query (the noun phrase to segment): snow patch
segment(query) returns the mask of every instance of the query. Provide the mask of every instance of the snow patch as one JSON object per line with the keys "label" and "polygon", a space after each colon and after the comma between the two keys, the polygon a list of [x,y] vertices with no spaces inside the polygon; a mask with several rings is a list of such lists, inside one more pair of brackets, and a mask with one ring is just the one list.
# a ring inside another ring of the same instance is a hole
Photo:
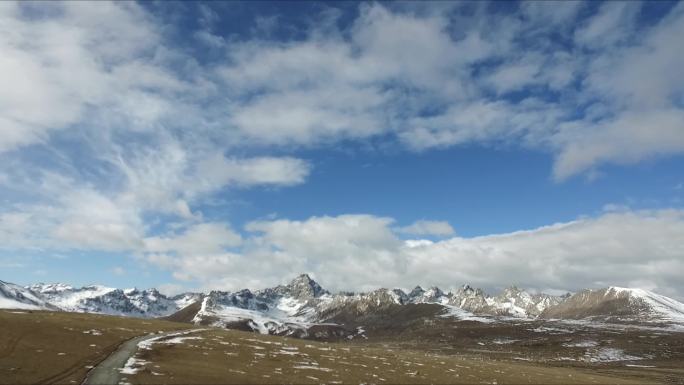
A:
{"label": "snow patch", "polygon": [[582,348],[594,347],[598,346],[598,342],[596,341],[591,340],[587,340],[585,341],[576,342],[570,343],[563,343],[562,346],[567,347],[584,347]]}
{"label": "snow patch", "polygon": [[608,362],[641,360],[645,358],[642,357],[634,356],[626,354],[622,349],[612,348],[600,348],[585,352],[583,360],[588,362],[599,363]]}
{"label": "snow patch", "polygon": [[460,320],[469,321],[474,321],[484,323],[492,323],[496,321],[494,319],[485,317],[477,316],[472,313],[465,310],[459,307],[451,305],[442,305],[446,308],[446,312],[439,316],[444,318],[451,317],[456,318]]}
{"label": "snow patch", "polygon": [[145,365],[151,363],[134,357],[130,357],[127,361],[123,368],[119,369],[120,373],[125,374],[135,374],[139,372]]}

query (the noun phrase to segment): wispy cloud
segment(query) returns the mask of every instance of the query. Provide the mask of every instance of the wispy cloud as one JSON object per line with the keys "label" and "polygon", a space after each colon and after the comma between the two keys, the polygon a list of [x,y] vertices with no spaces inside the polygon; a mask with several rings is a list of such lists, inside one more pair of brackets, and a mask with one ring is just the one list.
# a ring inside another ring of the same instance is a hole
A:
{"label": "wispy cloud", "polygon": [[[258,31],[239,37],[220,36],[215,29],[218,14],[206,5],[200,6],[199,29],[188,34],[212,51],[211,60],[202,60],[178,42],[173,25],[138,3],[2,3],[0,9],[0,186],[6,199],[0,212],[0,247],[10,249],[127,251],[174,272],[179,279],[197,279],[228,286],[245,279],[236,270],[247,258],[266,272],[251,279],[256,283],[273,280],[284,272],[317,271],[334,285],[363,281],[386,284],[419,277],[406,273],[413,269],[446,284],[455,280],[489,282],[477,272],[492,271],[491,279],[505,279],[504,271],[526,272],[541,286],[561,282],[591,285],[620,261],[629,263],[620,280],[636,279],[636,266],[664,290],[682,290],[667,273],[679,267],[681,215],[678,211],[646,212],[614,211],[593,219],[522,233],[473,239],[455,238],[410,249],[398,238],[392,218],[362,215],[257,221],[236,231],[229,218],[207,219],[200,207],[222,191],[265,187],[286,188],[307,182],[315,163],[297,156],[301,149],[374,139],[414,153],[475,143],[545,151],[555,157],[552,177],[561,182],[578,174],[597,175],[604,164],[629,164],[684,152],[683,71],[684,4],[676,4],[661,18],[639,22],[641,3],[524,3],[510,13],[496,12],[484,4],[417,5],[361,4],[350,20],[343,21],[339,12],[322,11],[320,22],[303,27],[296,39],[285,39],[273,33],[284,20],[277,16],[259,20]],[[402,227],[402,232],[417,235],[451,236],[454,230],[445,222],[422,221]],[[600,246],[590,251],[583,241]],[[615,246],[623,241],[634,248]],[[487,266],[479,271],[475,260]]]}

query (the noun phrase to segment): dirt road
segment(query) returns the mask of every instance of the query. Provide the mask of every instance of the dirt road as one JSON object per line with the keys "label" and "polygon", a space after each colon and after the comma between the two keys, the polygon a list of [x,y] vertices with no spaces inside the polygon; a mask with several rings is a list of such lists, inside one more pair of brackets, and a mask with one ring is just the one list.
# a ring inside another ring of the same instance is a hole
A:
{"label": "dirt road", "polygon": [[87,376],[83,382],[84,385],[93,385],[118,384],[122,376],[120,369],[122,369],[128,360],[136,354],[138,350],[138,345],[140,342],[155,338],[156,339],[178,334],[178,331],[158,334],[151,334],[134,338],[125,342],[114,352],[99,364],[88,372]]}

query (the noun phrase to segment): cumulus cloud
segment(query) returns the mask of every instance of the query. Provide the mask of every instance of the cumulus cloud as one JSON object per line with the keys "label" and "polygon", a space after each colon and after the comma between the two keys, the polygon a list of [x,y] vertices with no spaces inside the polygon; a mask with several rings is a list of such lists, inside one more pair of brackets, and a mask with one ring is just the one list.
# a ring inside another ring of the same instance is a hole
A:
{"label": "cumulus cloud", "polygon": [[[476,23],[457,14],[403,11],[378,5],[362,5],[357,19],[348,30],[322,31],[314,29],[305,40],[290,42],[272,40],[240,41],[225,44],[233,60],[219,70],[226,82],[236,87],[238,95],[257,95],[238,105],[230,120],[246,138],[273,144],[314,144],[327,141],[390,134],[415,151],[473,143],[505,143],[538,149],[555,154],[554,178],[563,180],[606,163],[629,164],[650,157],[681,153],[681,124],[675,124],[678,134],[660,135],[661,126],[655,117],[663,115],[675,116],[683,111],[676,99],[683,89],[675,66],[681,61],[676,39],[683,24],[682,7],[677,4],[666,17],[645,28],[634,23],[641,7],[638,3],[606,3],[590,16],[581,16],[582,3],[568,2],[558,8],[545,5],[522,4],[518,13],[506,15],[477,12]],[[651,115],[654,119],[635,125],[626,124],[636,115]],[[572,45],[563,44],[556,36],[559,26]],[[523,91],[527,96],[521,100],[507,95]],[[630,143],[631,150],[624,154],[621,143]],[[588,143],[602,143],[583,152]],[[669,124],[663,133],[673,132]]]}
{"label": "cumulus cloud", "polygon": [[397,232],[413,235],[425,235],[446,236],[454,234],[454,230],[450,224],[446,221],[435,221],[419,220],[408,226],[397,228]]}
{"label": "cumulus cloud", "polygon": [[[216,179],[254,185],[256,181],[239,181],[226,170],[247,167],[242,160],[219,154],[227,148],[307,145],[378,136],[401,142],[410,149],[422,151],[471,143],[502,143],[534,148],[557,155],[553,174],[559,181],[606,163],[629,164],[650,157],[681,153],[681,93],[684,85],[678,65],[682,60],[677,38],[681,33],[684,6],[676,5],[666,16],[643,27],[635,23],[641,4],[606,3],[593,14],[581,14],[582,3],[570,2],[554,7],[524,3],[517,12],[505,14],[487,12],[485,7],[477,7],[473,17],[464,17],[457,6],[443,12],[418,12],[414,8],[361,4],[357,18],[344,25],[333,12],[326,15],[334,21],[304,29],[302,40],[278,40],[267,34],[249,39],[217,39],[211,44],[226,57],[208,67],[178,47],[165,35],[163,21],[134,3],[109,3],[94,7],[57,3],[39,7],[7,3],[0,12],[5,30],[0,41],[0,81],[7,86],[0,99],[0,150],[8,151],[39,142],[52,147],[53,136],[62,139],[86,138],[74,144],[89,147],[97,161],[112,163],[124,158],[123,173],[146,172],[147,162],[164,161],[188,169],[203,163],[224,168],[223,172],[210,172]],[[284,185],[301,183],[307,173],[306,165],[286,160],[279,165],[294,179],[275,183]],[[185,208],[188,198],[170,196],[160,208],[189,217],[193,214]],[[217,13],[202,5],[201,33],[209,34]],[[259,162],[264,174],[275,170],[265,156]],[[558,27],[575,45],[562,44],[556,37]],[[509,99],[508,93],[525,90],[528,97]],[[159,201],[139,182],[148,202]],[[202,185],[221,189],[221,182],[203,181]],[[584,49],[597,41],[604,42],[600,50]],[[168,146],[159,156],[147,149]]]}
{"label": "cumulus cloud", "polygon": [[[682,298],[682,288],[673,274],[667,272],[672,268],[679,269],[683,265],[681,240],[684,235],[684,212],[676,210],[648,211],[625,211],[607,213],[595,218],[587,218],[526,231],[472,238],[455,238],[436,243],[420,245],[406,250],[415,269],[423,270],[421,274],[429,274],[444,283],[451,280],[473,282],[480,285],[491,285],[496,282],[510,282],[533,287],[575,290],[585,287],[620,285],[630,286],[631,282],[646,280],[657,286],[656,290]],[[449,265],[455,268],[445,270]]]}
{"label": "cumulus cloud", "polygon": [[164,67],[155,64],[150,57],[160,39],[158,31],[146,12],[135,3],[120,4],[106,3],[95,5],[64,3],[52,3],[41,6],[18,3],[5,3],[0,9],[0,53],[0,78],[4,91],[0,97],[0,152],[37,142],[47,142],[52,131],[66,129],[84,119],[88,113],[103,109],[146,124],[169,107],[163,95],[183,89],[183,84],[168,73]]}
{"label": "cumulus cloud", "polygon": [[227,247],[239,246],[242,241],[242,237],[224,224],[216,223],[203,223],[190,226],[182,234],[166,237],[150,237],[145,239],[145,243],[144,250],[156,253],[175,252],[179,254],[186,255],[218,253],[222,252]]}
{"label": "cumulus cloud", "polygon": [[[292,186],[306,182],[313,164],[295,155],[300,148],[373,138],[419,151],[476,143],[516,146],[549,152],[555,156],[553,176],[560,181],[609,163],[628,164],[684,152],[684,72],[680,36],[684,35],[684,4],[675,4],[664,17],[638,21],[641,3],[605,3],[590,13],[582,3],[524,3],[511,13],[489,12],[487,6],[456,6],[430,12],[430,6],[405,7],[388,4],[361,4],[355,17],[345,23],[337,12],[326,12],[323,23],[303,29],[296,39],[284,40],[264,31],[251,37],[226,38],[211,31],[217,15],[202,4],[202,29],[191,35],[212,49],[212,59],[204,63],[174,40],[173,26],[137,3],[2,3],[0,7],[0,184],[5,204],[0,212],[0,248],[71,249],[131,252],[174,272],[177,278],[236,288],[279,280],[285,274],[311,270],[330,286],[355,289],[359,285],[397,285],[425,277],[446,286],[467,281],[487,285],[519,276],[530,277],[528,286],[569,288],[614,283],[644,282],[665,292],[682,293],[670,272],[681,269],[681,212],[609,212],[599,217],[519,233],[406,244],[397,236],[393,219],[362,215],[253,222],[237,232],[228,218],[205,220],[200,203],[227,189]],[[403,229],[414,234],[453,235],[448,223],[422,221]],[[273,30],[282,19],[274,16],[258,28]],[[606,280],[609,269],[620,270],[613,283]],[[246,265],[255,272],[245,281]]]}
{"label": "cumulus cloud", "polygon": [[[303,271],[314,273],[321,283],[331,289],[357,290],[383,287],[404,287],[416,284],[435,284],[449,289],[468,283],[494,291],[511,284],[536,290],[550,290],[554,292],[612,285],[648,287],[664,294],[684,299],[684,289],[677,273],[684,268],[684,212],[680,210],[634,211],[625,208],[618,211],[609,211],[600,215],[523,231],[469,238],[454,237],[440,241],[402,241],[392,228],[393,219],[366,215],[344,215],[336,217],[313,217],[303,221],[278,220],[252,222],[246,228],[251,233],[240,250],[183,257],[166,266],[185,279],[195,279],[212,288],[238,289],[246,286],[256,288],[277,284]],[[249,264],[249,277],[244,277],[245,264]],[[155,255],[148,261],[162,265]]]}

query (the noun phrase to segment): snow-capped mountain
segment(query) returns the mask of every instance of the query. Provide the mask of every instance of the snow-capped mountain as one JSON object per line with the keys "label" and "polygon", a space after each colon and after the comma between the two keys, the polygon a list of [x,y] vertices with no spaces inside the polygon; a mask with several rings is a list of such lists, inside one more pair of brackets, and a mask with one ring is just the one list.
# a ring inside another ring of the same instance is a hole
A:
{"label": "snow-capped mountain", "polygon": [[234,292],[212,291],[203,300],[200,308],[191,322],[199,324],[253,330],[265,334],[292,335],[300,337],[306,336],[314,329],[319,329],[316,333],[334,334],[340,336],[344,335],[344,329],[338,326],[319,322],[318,310],[317,306],[332,300],[332,296],[317,283],[304,273],[296,278],[287,285],[282,285],[253,292],[247,289]]}
{"label": "snow-capped mountain", "polygon": [[194,317],[192,322],[217,326],[246,327],[265,333],[281,334],[288,330],[305,330],[313,325],[336,323],[355,319],[371,314],[383,314],[394,308],[409,305],[427,304],[444,307],[443,313],[453,308],[463,309],[459,314],[467,316],[479,315],[525,317],[536,317],[547,307],[560,303],[561,298],[542,294],[530,294],[514,287],[507,289],[497,297],[488,296],[481,289],[474,289],[467,285],[454,292],[445,292],[437,287],[431,287],[426,290],[417,285],[409,294],[400,289],[379,289],[365,293],[345,293],[331,294],[304,273],[288,284],[253,292],[247,289],[235,292],[212,291],[204,300],[200,309]]}
{"label": "snow-capped mountain", "polygon": [[257,331],[262,333],[299,336],[352,337],[359,335],[359,319],[370,323],[398,314],[410,317],[430,317],[441,316],[483,321],[498,319],[502,316],[532,319],[585,319],[605,321],[675,323],[684,325],[684,305],[674,300],[645,290],[612,287],[598,290],[585,290],[574,295],[554,296],[541,293],[534,294],[513,286],[494,296],[468,285],[446,292],[436,287],[425,289],[419,286],[407,293],[400,289],[380,289],[363,293],[342,292],[332,295],[304,273],[287,284],[255,291],[247,289],[231,292],[214,290],[208,294],[186,293],[169,298],[156,290],[118,289],[101,286],[89,286],[77,288],[61,284],[38,284],[26,288],[0,281],[0,308],[43,309],[142,317],[165,317],[184,322]]}
{"label": "snow-capped mountain", "polygon": [[496,296],[490,296],[483,291],[466,285],[452,292],[445,292],[434,286],[426,290],[419,286],[407,293],[400,289],[379,289],[365,293],[345,293],[331,294],[323,289],[307,275],[301,275],[287,285],[253,292],[246,290],[232,293],[224,292],[212,292],[205,299],[200,310],[194,318],[194,322],[224,326],[240,324],[263,333],[287,334],[287,330],[306,330],[314,325],[337,323],[342,324],[371,315],[388,314],[402,307],[422,305],[438,306],[443,309],[441,313],[464,319],[477,320],[477,316],[497,317],[502,316],[532,319],[541,318],[583,318],[592,316],[596,319],[610,321],[615,312],[594,312],[581,310],[598,301],[593,297],[600,296],[604,302],[614,298],[626,300],[613,303],[624,321],[631,319],[625,315],[640,315],[631,320],[658,320],[671,323],[684,323],[684,305],[672,299],[642,290],[610,288],[591,292],[591,296],[581,293],[574,295],[554,296],[542,293],[532,294],[514,286],[508,288]]}
{"label": "snow-capped mountain", "polygon": [[17,308],[39,310],[54,310],[140,317],[157,317],[166,316],[174,313],[190,303],[199,299],[199,295],[193,294],[187,294],[171,298],[166,297],[155,289],[146,290],[128,289],[123,290],[96,285],[77,288],[63,284],[36,284],[25,288],[15,285],[2,282],[0,286],[0,308]]}
{"label": "snow-capped mountain", "polygon": [[201,293],[187,292],[189,293],[184,293],[178,294],[168,298],[175,303],[178,309],[182,309],[187,307],[203,299],[205,295]]}
{"label": "snow-capped mountain", "polygon": [[556,306],[549,307],[541,313],[540,318],[581,319],[590,319],[606,321],[684,323],[684,304],[667,297],[642,289],[613,287],[596,290],[583,290],[568,298]]}
{"label": "snow-capped mountain", "polygon": [[34,293],[29,289],[13,284],[2,281],[0,281],[0,308],[33,310],[56,310],[56,308],[52,306],[39,296]]}
{"label": "snow-capped mountain", "polygon": [[496,296],[489,296],[480,289],[475,289],[466,285],[451,295],[450,304],[473,313],[481,315],[492,315],[507,316],[525,318],[532,318],[537,316],[547,308],[559,304],[564,299],[561,297],[548,295],[543,293],[531,294],[514,286],[507,288],[500,294]]}

